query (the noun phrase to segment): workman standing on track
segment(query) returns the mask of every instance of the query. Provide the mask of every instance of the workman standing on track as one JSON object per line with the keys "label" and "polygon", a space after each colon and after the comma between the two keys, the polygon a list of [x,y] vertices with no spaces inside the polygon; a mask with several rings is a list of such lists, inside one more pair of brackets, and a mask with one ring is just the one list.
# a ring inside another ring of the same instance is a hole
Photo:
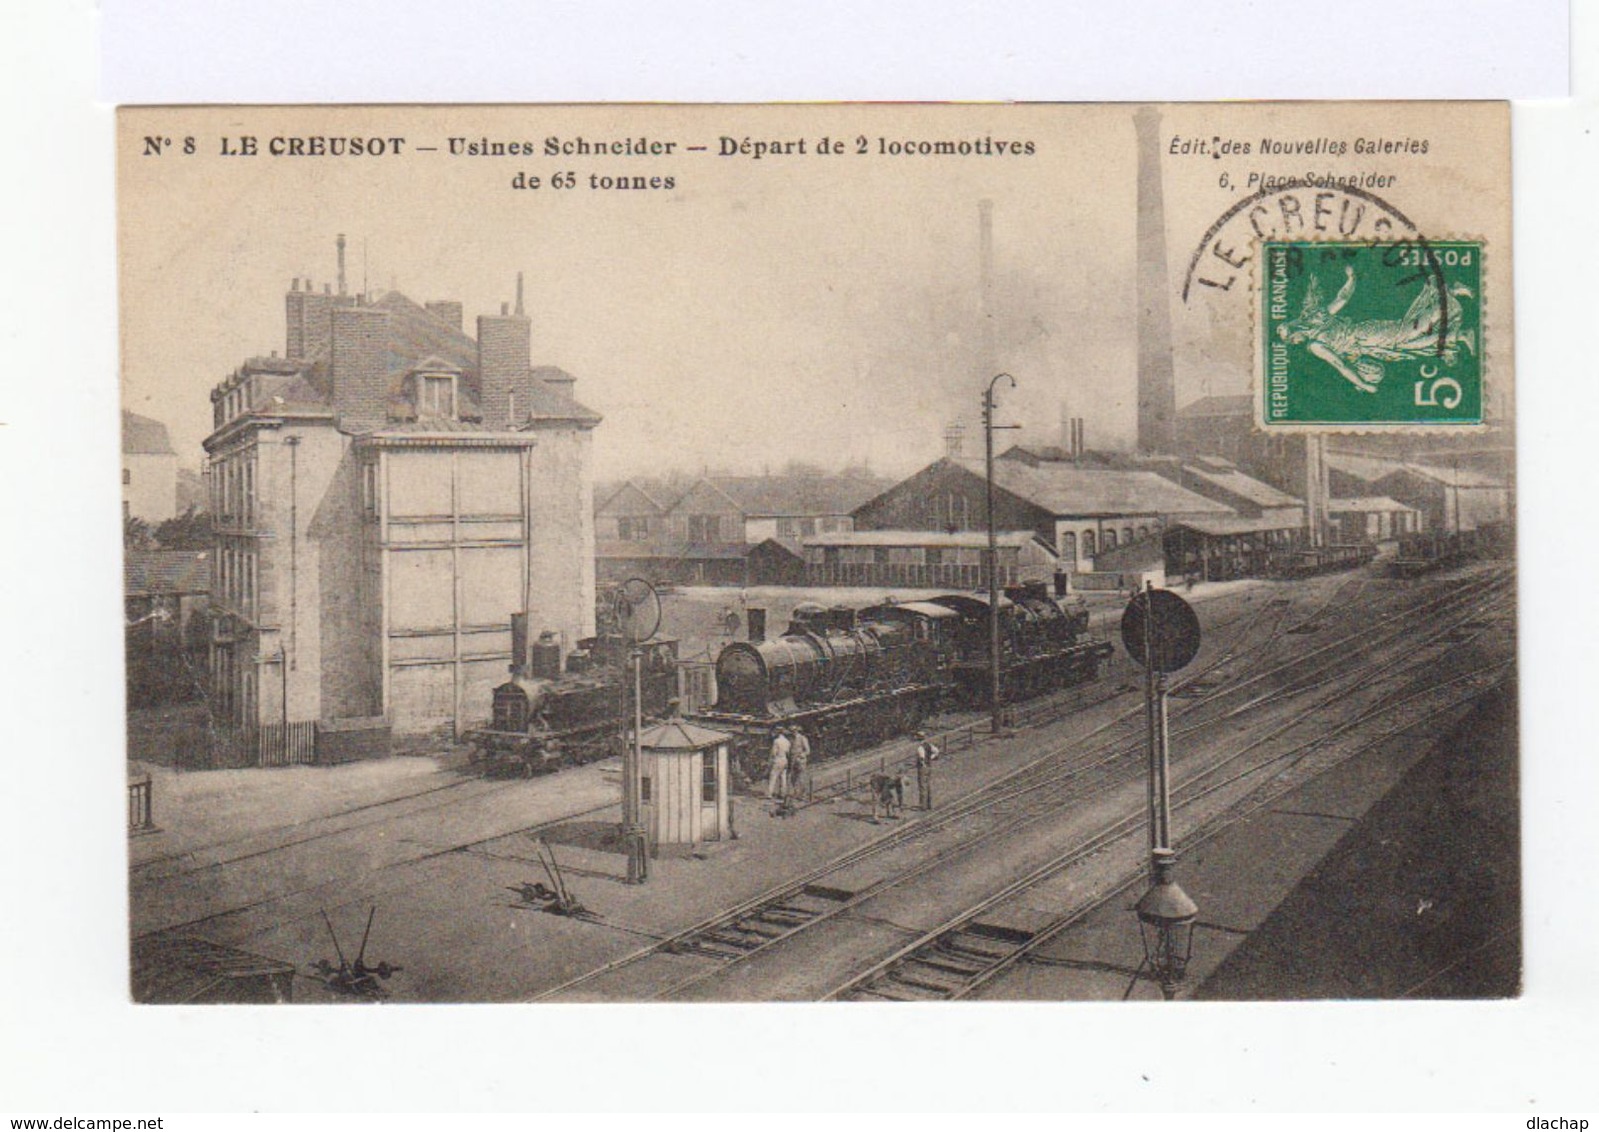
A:
{"label": "workman standing on track", "polygon": [[939,749],[927,737],[925,732],[917,731],[916,736],[918,741],[915,758],[919,800],[919,808],[926,812],[933,808],[932,780],[933,764],[939,756]]}
{"label": "workman standing on track", "polygon": [[791,744],[785,729],[779,728],[774,737],[771,749],[767,795],[768,799],[780,803],[787,793],[789,758]]}
{"label": "workman standing on track", "polygon": [[808,793],[808,764],[811,753],[811,747],[807,736],[801,728],[795,726],[789,757],[789,792],[788,797],[790,808]]}

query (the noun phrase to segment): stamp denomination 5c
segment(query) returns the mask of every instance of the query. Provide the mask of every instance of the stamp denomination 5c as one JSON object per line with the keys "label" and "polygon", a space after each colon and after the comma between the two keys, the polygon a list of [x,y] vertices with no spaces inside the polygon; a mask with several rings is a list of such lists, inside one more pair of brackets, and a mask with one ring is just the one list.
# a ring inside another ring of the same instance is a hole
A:
{"label": "stamp denomination 5c", "polygon": [[1258,422],[1266,430],[1362,431],[1381,429],[1452,429],[1480,425],[1483,419],[1482,246],[1481,242],[1408,240],[1388,243],[1267,241],[1262,246],[1256,359]]}

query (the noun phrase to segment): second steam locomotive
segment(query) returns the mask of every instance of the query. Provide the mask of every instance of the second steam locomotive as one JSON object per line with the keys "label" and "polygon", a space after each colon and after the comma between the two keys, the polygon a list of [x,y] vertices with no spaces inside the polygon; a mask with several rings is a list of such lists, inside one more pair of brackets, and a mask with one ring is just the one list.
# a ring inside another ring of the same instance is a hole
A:
{"label": "second steam locomotive", "polygon": [[[987,705],[992,692],[987,595],[952,593],[920,601],[890,602],[861,609],[804,604],[796,607],[786,632],[772,640],[726,645],[716,662],[717,698],[715,705],[692,714],[697,721],[733,734],[746,768],[756,764],[776,727],[802,725],[820,754],[829,755],[868,746],[914,729],[924,718],[948,707],[975,708]],[[1089,636],[1087,607],[1079,600],[1053,599],[1043,582],[1007,587],[999,608],[1002,667],[999,692],[1004,703],[1094,680],[1112,650],[1110,642]]]}

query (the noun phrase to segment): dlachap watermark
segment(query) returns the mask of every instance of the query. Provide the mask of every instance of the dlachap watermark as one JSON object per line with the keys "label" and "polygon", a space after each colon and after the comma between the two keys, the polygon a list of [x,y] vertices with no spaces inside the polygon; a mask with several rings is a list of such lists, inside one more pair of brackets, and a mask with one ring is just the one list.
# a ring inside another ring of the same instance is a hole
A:
{"label": "dlachap watermark", "polygon": [[1526,1128],[1532,1132],[1586,1132],[1589,1127],[1589,1121],[1585,1118],[1576,1118],[1556,1117],[1552,1118],[1535,1117],[1527,1119]]}

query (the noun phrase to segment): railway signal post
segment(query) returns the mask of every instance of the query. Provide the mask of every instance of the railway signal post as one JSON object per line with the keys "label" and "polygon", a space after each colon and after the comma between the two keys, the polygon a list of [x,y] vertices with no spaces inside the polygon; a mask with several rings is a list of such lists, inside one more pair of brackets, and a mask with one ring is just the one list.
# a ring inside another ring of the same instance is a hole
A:
{"label": "railway signal post", "polygon": [[1171,1000],[1184,976],[1191,955],[1192,931],[1199,909],[1172,877],[1177,854],[1171,846],[1167,674],[1185,668],[1198,653],[1201,633],[1196,613],[1180,596],[1149,584],[1128,603],[1120,625],[1124,646],[1146,669],[1146,728],[1149,745],[1148,810],[1150,849],[1150,886],[1136,906],[1144,952],[1144,964],[1160,984],[1164,998]]}

